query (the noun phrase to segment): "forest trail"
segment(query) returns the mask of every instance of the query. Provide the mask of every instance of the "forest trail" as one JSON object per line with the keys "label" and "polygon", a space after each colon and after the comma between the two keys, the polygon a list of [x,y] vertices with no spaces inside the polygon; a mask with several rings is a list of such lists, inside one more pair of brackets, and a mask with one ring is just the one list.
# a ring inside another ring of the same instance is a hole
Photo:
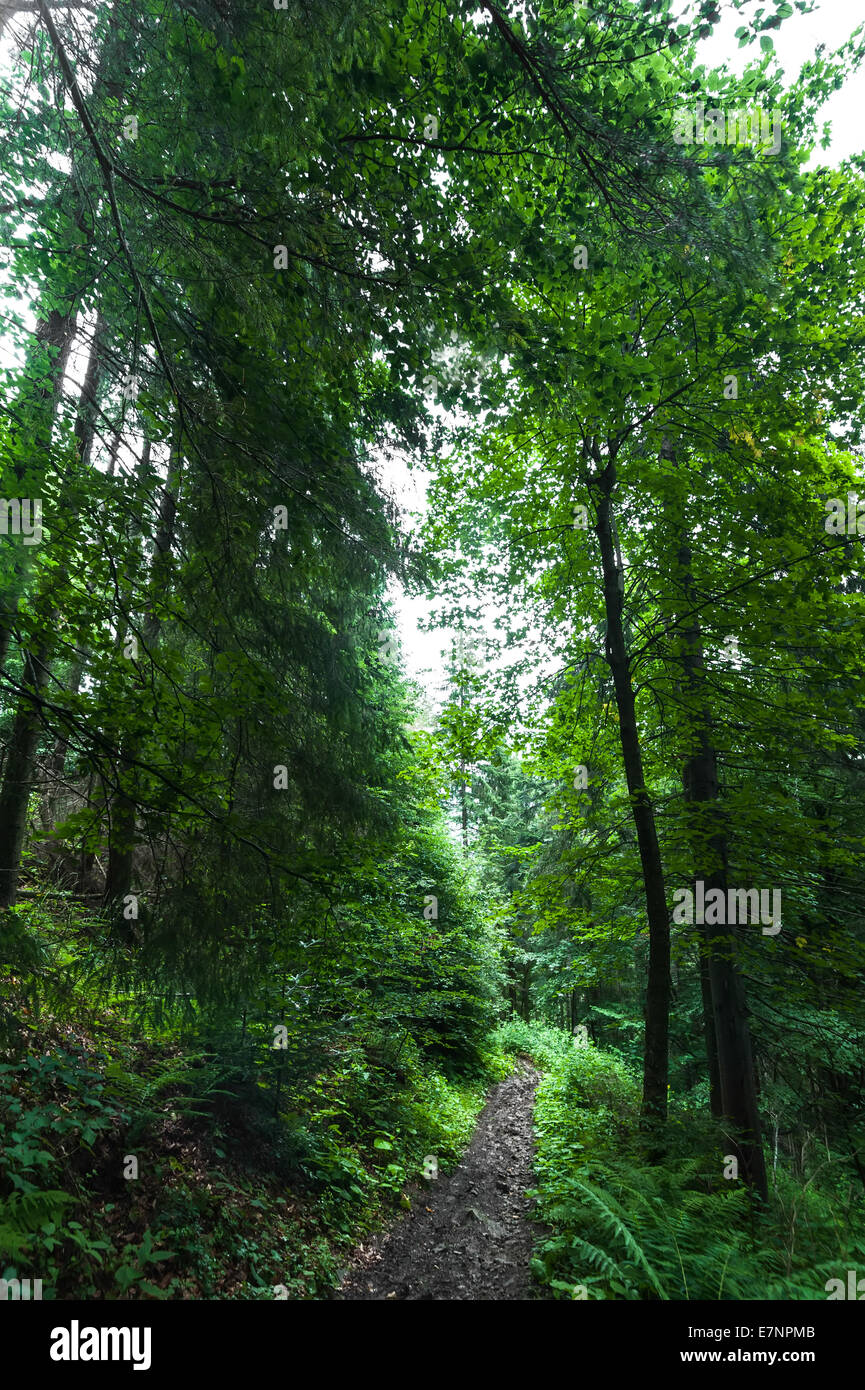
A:
{"label": "forest trail", "polygon": [[430,1182],[414,1199],[413,1210],[395,1229],[361,1246],[339,1295],[348,1300],[481,1300],[514,1301],[538,1296],[528,1268],[538,1229],[531,1221],[532,1202],[524,1194],[534,1185],[532,1125],[535,1089],[541,1076],[525,1059],[516,1073],[493,1088],[463,1160],[451,1174]]}

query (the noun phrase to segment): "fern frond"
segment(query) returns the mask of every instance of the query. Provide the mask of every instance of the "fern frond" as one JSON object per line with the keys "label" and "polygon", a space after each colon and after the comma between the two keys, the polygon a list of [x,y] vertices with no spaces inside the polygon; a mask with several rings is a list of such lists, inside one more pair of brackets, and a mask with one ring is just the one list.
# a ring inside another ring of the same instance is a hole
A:
{"label": "fern frond", "polygon": [[669,1301],[669,1297],[648,1260],[641,1246],[625,1223],[620,1213],[614,1210],[610,1200],[582,1181],[576,1179],[576,1184],[601,1213],[602,1219],[610,1231],[618,1236],[630,1256],[643,1268],[656,1292],[662,1300]]}
{"label": "fern frond", "polygon": [[43,1224],[57,1219],[67,1207],[75,1202],[75,1197],[61,1191],[47,1190],[42,1192],[13,1193],[8,1197],[0,1200],[0,1252],[13,1257],[18,1256]]}

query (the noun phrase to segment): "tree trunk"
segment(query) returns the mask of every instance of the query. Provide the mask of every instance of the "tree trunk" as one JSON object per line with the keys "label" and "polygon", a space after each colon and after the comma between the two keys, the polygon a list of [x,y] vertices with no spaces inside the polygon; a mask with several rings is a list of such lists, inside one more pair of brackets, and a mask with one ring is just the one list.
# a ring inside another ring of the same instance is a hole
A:
{"label": "tree trunk", "polygon": [[526,962],[523,967],[522,978],[522,1016],[525,1021],[529,1021],[531,1012],[530,1001],[530,992],[531,962]]}
{"label": "tree trunk", "polygon": [[[701,986],[705,959],[714,1024],[714,1045],[719,1098],[713,1098],[712,1111],[729,1119],[733,1132],[732,1144],[745,1181],[766,1200],[768,1193],[749,1024],[743,984],[736,960],[735,929],[731,923],[701,928]],[[703,846],[704,864],[696,866],[695,879],[702,879],[707,893],[716,887],[727,895],[727,842],[719,796],[717,756],[711,737],[711,719],[706,701],[702,637],[698,617],[692,617],[685,628],[682,661],[690,737],[695,749],[682,771],[686,803],[694,814],[692,844]],[[695,607],[692,555],[687,536],[681,538],[677,553],[680,581],[687,608]],[[712,1060],[710,1043],[710,1085]]]}
{"label": "tree trunk", "polygon": [[709,1085],[709,1096],[710,1110],[714,1118],[720,1119],[723,1114],[722,1093],[715,1024],[711,982],[708,959],[709,949],[705,930],[701,930],[701,941],[698,945],[698,960],[707,1066]]}
{"label": "tree trunk", "polygon": [[2,788],[0,792],[0,907],[10,907],[15,902],[21,857],[25,840],[29,800],[34,778],[35,758],[42,726],[40,717],[41,695],[48,678],[46,644],[26,654],[23,676],[23,685],[28,694],[22,695],[16,714],[11,736],[7,749]]}
{"label": "tree trunk", "polygon": [[[0,799],[0,906],[14,903],[24,843],[30,794],[34,780],[36,756],[41,729],[41,696],[49,677],[49,665],[54,646],[51,634],[55,609],[52,594],[66,582],[65,566],[49,571],[43,575],[36,601],[40,614],[41,633],[25,656],[23,683],[26,693],[20,697],[6,760]],[[74,320],[54,315],[47,341],[58,350],[38,391],[44,418],[41,425],[45,432],[39,443],[47,455],[50,448],[50,435],[74,331]],[[93,349],[84,381],[75,428],[80,458],[85,462],[89,459],[94,431],[93,401],[99,378],[98,348],[105,325],[97,318]],[[8,628],[0,632],[0,643],[4,635],[8,645]]]}
{"label": "tree trunk", "polygon": [[136,824],[136,801],[121,789],[110,801],[108,830],[109,846],[104,897],[106,905],[121,906],[125,898],[131,894],[133,877]]}
{"label": "tree trunk", "polygon": [[[48,571],[37,597],[41,612],[42,635],[26,658],[24,684],[32,693],[21,696],[9,747],[0,797],[0,906],[14,902],[26,827],[26,819],[41,725],[39,699],[49,677],[49,666],[54,644],[50,634],[54,609],[53,592],[66,581],[62,565],[59,571]],[[86,465],[90,458],[95,430],[95,405],[100,373],[100,355],[106,325],[97,317],[92,351],[81,393],[75,429],[81,463]],[[56,738],[49,767],[51,777],[62,776],[67,744],[64,736]],[[114,838],[117,845],[131,846],[132,835],[128,828],[128,808],[121,807],[115,818],[117,832]],[[77,689],[83,677],[86,658],[75,661],[71,675],[71,687]],[[126,850],[131,861],[131,847]]]}
{"label": "tree trunk", "polygon": [[[74,431],[78,443],[80,462],[84,469],[89,465],[95,436],[96,407],[100,382],[106,326],[101,314],[97,314],[91,352],[83,384]],[[61,733],[57,738],[47,766],[48,788],[46,799],[46,810],[51,826],[56,822],[59,806],[57,786],[63,779],[68,743],[66,735]],[[66,690],[76,696],[79,692],[87,666],[86,652],[78,651],[75,656],[66,681]],[[113,474],[120,434],[116,434],[107,472],[107,477]],[[87,590],[93,592],[92,583]]]}
{"label": "tree trunk", "polygon": [[624,574],[615,527],[611,500],[616,481],[615,455],[611,454],[604,468],[590,480],[598,495],[596,532],[600,542],[606,622],[606,658],[612,674],[619,721],[620,741],[642,868],[649,930],[649,956],[645,1016],[645,1041],[642,1109],[644,1120],[666,1120],[669,1064],[670,962],[670,921],[652,800],[646,788],[630,666],[623,625]]}
{"label": "tree trunk", "polygon": [[[65,315],[53,309],[37,323],[33,351],[30,355],[30,363],[35,369],[35,376],[24,397],[16,403],[17,410],[24,418],[24,425],[16,440],[19,458],[16,464],[17,482],[23,481],[24,471],[34,454],[44,460],[46,473],[51,447],[51,435],[76,327],[76,310],[72,306]],[[20,598],[33,557],[26,552],[15,565],[9,582],[0,598],[0,670],[5,665]],[[45,348],[53,350],[44,361]]]}
{"label": "tree trunk", "polygon": [[[66,229],[82,254],[79,260],[68,262],[63,284],[49,286],[51,301],[64,303],[64,312],[52,307],[37,323],[34,348],[24,378],[26,384],[22,399],[16,402],[18,471],[20,476],[37,460],[41,461],[43,477],[48,475],[53,427],[76,326],[76,307],[82,295],[92,287],[91,249],[93,234],[88,201],[81,189],[74,158],[68,182],[68,205],[60,235]],[[21,594],[25,586],[31,557],[26,557],[16,568],[0,599],[0,671],[4,667]],[[97,91],[112,64],[119,65],[133,37],[115,22],[108,31],[108,36],[99,53],[98,66],[89,100],[91,115],[95,114]],[[13,13],[38,12],[43,0],[0,0],[0,34]],[[92,405],[84,401],[80,427],[92,433]],[[71,0],[55,8],[90,8],[90,0]],[[54,350],[46,362],[42,359],[45,346]]]}

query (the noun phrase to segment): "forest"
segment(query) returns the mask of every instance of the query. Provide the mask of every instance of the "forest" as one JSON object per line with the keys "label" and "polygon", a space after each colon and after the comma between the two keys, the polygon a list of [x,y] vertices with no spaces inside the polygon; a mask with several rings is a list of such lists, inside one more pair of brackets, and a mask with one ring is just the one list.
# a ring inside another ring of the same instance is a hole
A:
{"label": "forest", "polygon": [[[778,60],[782,37],[815,10],[810,0],[136,0],[2,0],[0,36],[0,1301],[165,1303],[455,1300],[730,1304],[865,1299],[865,634],[863,432],[865,393],[865,153],[831,160],[827,101],[862,89],[865,29],[850,9],[842,43],[818,43],[795,71]],[[736,60],[706,57],[723,28]]]}

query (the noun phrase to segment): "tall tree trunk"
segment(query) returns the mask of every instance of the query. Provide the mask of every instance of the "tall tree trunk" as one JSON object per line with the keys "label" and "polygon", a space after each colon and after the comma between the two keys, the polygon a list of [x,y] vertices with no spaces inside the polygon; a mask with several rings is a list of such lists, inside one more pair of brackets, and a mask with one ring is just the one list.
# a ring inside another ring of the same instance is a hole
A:
{"label": "tall tree trunk", "polygon": [[[7,754],[0,796],[0,906],[14,903],[25,836],[29,798],[35,778],[35,761],[42,726],[41,697],[50,676],[50,663],[55,647],[53,620],[56,615],[54,594],[66,581],[66,567],[62,563],[59,569],[44,571],[36,597],[40,634],[24,657],[23,693],[20,698]],[[98,319],[92,353],[83,384],[75,430],[81,460],[88,462],[92,446],[94,429],[93,399],[99,376],[98,354],[104,326]],[[66,341],[61,339],[57,363],[68,355],[71,337]],[[49,435],[56,401],[52,401],[50,418],[45,425]],[[50,438],[43,442],[50,446]]]}
{"label": "tall tree trunk", "polygon": [[[24,655],[23,686],[7,751],[0,797],[0,906],[11,906],[15,901],[21,858],[25,841],[29,800],[35,777],[35,762],[42,725],[40,709],[42,695],[49,677],[49,662],[54,643],[50,635],[50,596],[44,595],[48,602],[48,613],[41,625],[42,634]],[[63,315],[53,310],[37,327],[37,341],[53,350],[39,376],[34,394],[28,397],[28,407],[35,411],[36,420],[33,437],[47,460],[50,453],[52,428],[75,330],[75,313]],[[0,623],[0,666],[7,654],[12,621],[8,612]],[[90,415],[78,436],[80,446],[89,448],[88,433],[93,430]],[[52,588],[62,577],[51,570],[47,582]],[[16,583],[23,583],[24,567],[16,575]],[[12,597],[17,608],[17,591]]]}
{"label": "tall tree trunk", "polygon": [[[38,0],[0,0],[0,39],[6,28],[14,19],[33,18],[38,14],[39,6]],[[96,8],[96,0],[46,0],[51,9],[64,10],[87,10]]]}
{"label": "tall tree trunk", "polygon": [[[460,803],[461,825],[461,837],[463,852],[467,854],[468,850],[468,815],[467,792],[467,771],[465,757],[461,755],[460,764]],[[465,670],[461,669],[459,674],[460,688],[459,703],[462,712],[466,708]],[[463,642],[461,659],[464,663],[466,657],[465,639],[463,635]]]}
{"label": "tall tree trunk", "polygon": [[606,625],[606,658],[612,675],[619,722],[620,741],[642,868],[649,930],[649,955],[645,1017],[645,1038],[642,1112],[645,1121],[666,1119],[669,1065],[669,1019],[671,999],[670,964],[670,922],[653,803],[646,787],[629,657],[623,628],[624,574],[612,510],[612,495],[616,482],[615,454],[611,453],[603,469],[595,451],[599,470],[589,482],[597,497],[597,532],[601,554]]}
{"label": "tall tree trunk", "polygon": [[698,948],[698,963],[703,1021],[704,1037],[709,1085],[709,1097],[710,1111],[714,1118],[720,1119],[723,1114],[722,1091],[715,1024],[711,982],[708,959],[709,951],[707,933],[703,927]]}
{"label": "tall tree trunk", "polygon": [[[65,228],[71,235],[81,254],[73,261],[65,256],[63,284],[51,283],[47,292],[52,302],[64,303],[63,312],[53,307],[38,320],[28,367],[24,374],[25,389],[16,405],[18,471],[21,476],[37,460],[43,476],[48,476],[53,427],[75,331],[76,308],[82,296],[93,284],[93,269],[90,258],[93,236],[89,200],[84,194],[73,157],[67,191],[68,203],[64,200]],[[100,51],[89,102],[91,116],[96,113],[98,92],[113,68],[118,68],[133,40],[127,26],[118,24],[116,15]],[[0,672],[4,667],[20,599],[33,557],[27,556],[17,565],[0,598]],[[0,0],[0,33],[13,14],[38,13],[46,0]],[[93,8],[89,0],[67,0],[50,8],[64,9]],[[92,403],[81,406],[92,433]],[[46,361],[44,349],[52,350]]]}
{"label": "tall tree trunk", "polygon": [[41,696],[48,678],[46,642],[26,654],[22,682],[25,693],[20,700],[7,750],[0,799],[0,907],[9,907],[15,902],[21,857],[25,841],[29,800],[34,779],[35,757],[42,726],[40,716]]}
{"label": "tall tree trunk", "polygon": [[[16,404],[16,413],[24,419],[16,432],[18,459],[16,465],[17,482],[22,482],[33,455],[44,460],[44,471],[47,472],[53,425],[62,392],[62,387],[76,328],[76,312],[73,304],[65,314],[53,309],[37,322],[28,368],[32,367],[34,375],[26,391]],[[28,547],[16,564],[0,598],[0,670],[5,666],[20,599],[33,558]],[[24,375],[30,380],[29,369]]]}
{"label": "tall tree trunk", "polygon": [[[717,1079],[709,1078],[720,1091],[711,1108],[728,1119],[733,1131],[732,1144],[745,1181],[766,1200],[768,1193],[750,1031],[743,984],[736,960],[736,933],[732,923],[701,928],[701,983],[706,1001],[703,968],[708,979],[712,1010]],[[727,843],[719,792],[717,755],[712,738],[710,714],[706,700],[702,635],[697,614],[689,619],[683,635],[682,662],[690,743],[694,749],[683,770],[684,792],[694,826],[691,843],[703,847],[704,864],[697,864],[695,878],[705,882],[705,892],[719,888],[727,901],[728,873]],[[680,532],[677,556],[679,582],[688,609],[697,609],[692,567],[692,553],[688,537]]]}
{"label": "tall tree trunk", "polygon": [[[132,889],[136,830],[136,800],[124,790],[120,790],[111,799],[109,805],[108,836],[109,845],[104,894],[105,904],[119,907],[130,894]],[[128,754],[124,759],[128,769]]]}
{"label": "tall tree trunk", "polygon": [[522,989],[521,1010],[522,1016],[525,1021],[529,1021],[531,1012],[530,997],[530,981],[532,969],[531,961],[524,963],[522,973]]}
{"label": "tall tree trunk", "polygon": [[[709,964],[708,934],[704,924],[698,927],[697,953],[708,1080],[710,1111],[717,1120],[723,1116],[720,1074]],[[678,571],[675,580],[686,599],[686,606],[690,608],[693,588],[690,566],[690,553],[682,542],[685,526],[681,505],[665,498],[663,507],[664,517],[670,531],[670,543],[677,546]],[[683,663],[684,679],[677,684],[683,708],[688,709],[688,695],[694,704],[695,685],[702,667],[702,650],[697,623],[685,630]],[[706,718],[686,719],[686,739],[688,748],[699,747],[700,755],[687,757],[683,766],[682,779],[686,803],[693,801],[694,773],[706,746],[707,714]],[[703,862],[705,856],[705,847],[694,824],[694,816],[689,816],[693,862],[703,869],[694,876],[698,878],[710,872]],[[675,448],[665,433],[661,444],[660,457],[663,462],[676,466]]]}

